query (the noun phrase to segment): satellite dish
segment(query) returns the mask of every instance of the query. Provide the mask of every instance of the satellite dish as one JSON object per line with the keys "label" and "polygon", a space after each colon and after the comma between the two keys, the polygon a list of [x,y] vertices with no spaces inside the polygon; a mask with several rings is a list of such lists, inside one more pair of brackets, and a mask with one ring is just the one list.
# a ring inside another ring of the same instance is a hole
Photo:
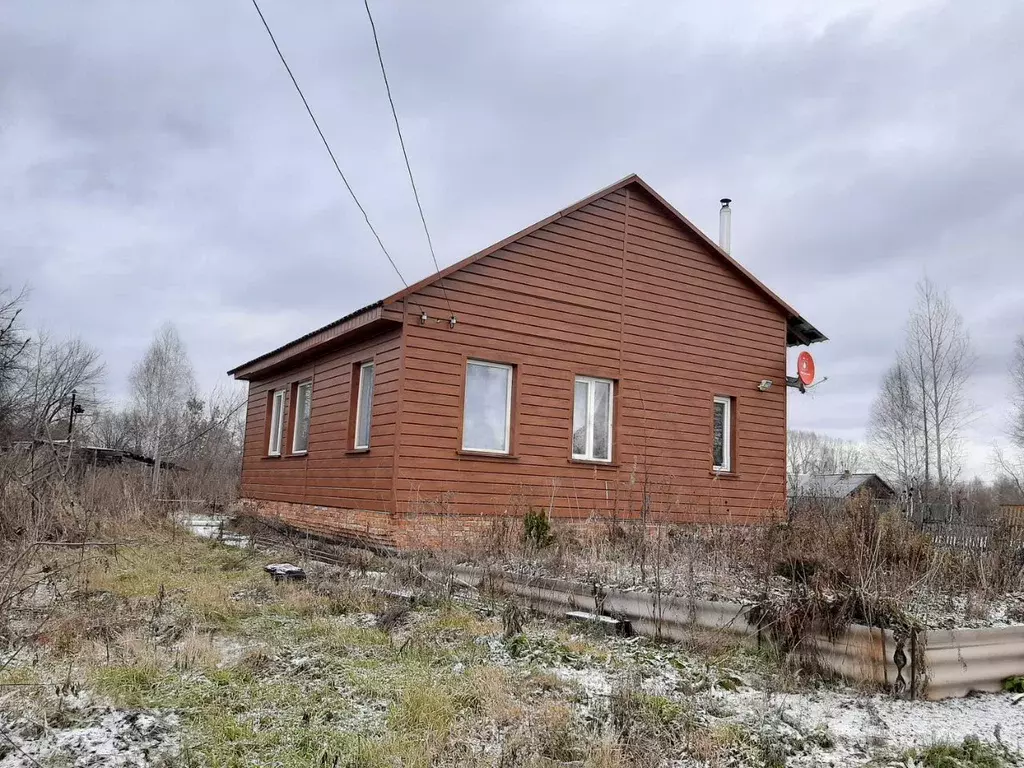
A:
{"label": "satellite dish", "polygon": [[813,383],[815,375],[815,366],[814,361],[810,353],[806,351],[802,351],[799,355],[797,361],[797,371],[799,379],[804,386],[809,386]]}

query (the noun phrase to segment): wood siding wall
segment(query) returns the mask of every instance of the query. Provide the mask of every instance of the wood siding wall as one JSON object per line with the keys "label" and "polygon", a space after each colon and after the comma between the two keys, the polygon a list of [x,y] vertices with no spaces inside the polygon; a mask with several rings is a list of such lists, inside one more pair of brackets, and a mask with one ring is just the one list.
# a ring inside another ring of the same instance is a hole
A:
{"label": "wood siding wall", "polygon": [[[774,305],[636,185],[629,185],[555,221],[443,279],[445,290],[459,321],[454,330],[443,323],[418,323],[421,306],[433,317],[449,316],[441,286],[429,286],[408,299],[401,434],[395,489],[398,513],[521,514],[528,506],[551,508],[557,517],[635,516],[645,505],[652,516],[676,520],[749,520],[785,509],[786,387],[786,320]],[[512,458],[459,454],[466,358],[515,364]],[[576,374],[616,379],[613,465],[585,464],[570,461],[573,381]],[[733,474],[718,477],[711,471],[712,403],[715,395],[734,397]],[[774,386],[763,394],[755,388],[762,379],[773,379]]]}
{"label": "wood siding wall", "polygon": [[[401,362],[401,329],[397,328],[325,356],[313,362],[276,374],[271,378],[250,382],[241,488],[242,498],[386,512],[393,510],[393,476]],[[353,453],[350,431],[350,396],[354,365],[371,359],[375,361],[375,383],[372,411],[370,449],[365,452]],[[291,456],[291,430],[293,426],[293,384],[313,380],[309,446],[307,455]],[[267,457],[267,432],[269,393],[282,388],[288,391],[284,423],[286,428],[281,457]]]}

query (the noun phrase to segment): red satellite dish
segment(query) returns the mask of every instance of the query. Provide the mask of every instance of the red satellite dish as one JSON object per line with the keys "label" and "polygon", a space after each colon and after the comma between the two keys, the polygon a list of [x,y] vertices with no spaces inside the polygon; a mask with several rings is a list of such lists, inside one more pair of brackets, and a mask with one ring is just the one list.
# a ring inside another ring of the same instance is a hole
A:
{"label": "red satellite dish", "polygon": [[814,360],[808,351],[802,351],[799,355],[797,361],[798,376],[801,382],[806,386],[811,385],[814,380],[815,374],[815,367]]}

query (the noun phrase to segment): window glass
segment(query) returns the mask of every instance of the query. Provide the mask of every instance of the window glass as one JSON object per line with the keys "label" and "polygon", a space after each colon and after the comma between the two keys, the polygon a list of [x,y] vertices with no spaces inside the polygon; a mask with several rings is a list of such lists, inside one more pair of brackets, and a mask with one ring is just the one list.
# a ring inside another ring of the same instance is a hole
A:
{"label": "window glass", "polygon": [[593,410],[593,425],[592,458],[599,460],[609,460],[611,439],[610,430],[611,396],[611,382],[597,380],[592,383],[594,405]]}
{"label": "window glass", "polygon": [[729,471],[731,466],[731,399],[722,397],[715,397],[714,404],[713,443],[712,450],[713,466],[714,470]]}
{"label": "window glass", "polygon": [[467,363],[462,446],[464,450],[508,453],[509,449],[512,378],[512,368],[508,365],[471,361]]}
{"label": "window glass", "polygon": [[303,453],[308,450],[310,417],[311,417],[311,398],[312,382],[306,382],[299,385],[296,390],[294,433],[292,453]]}
{"label": "window glass", "polygon": [[281,390],[274,393],[272,401],[270,432],[270,437],[268,451],[269,455],[280,455],[281,451],[282,431],[285,393]]}
{"label": "window glass", "polygon": [[574,388],[573,433],[572,457],[586,460],[611,461],[611,455],[613,403],[613,381],[586,377],[577,377]]}
{"label": "window glass", "polygon": [[588,382],[577,379],[574,386],[573,436],[572,452],[574,456],[585,456],[587,452],[587,438],[589,429],[588,420],[588,406],[589,386]]}
{"label": "window glass", "polygon": [[370,432],[374,379],[374,363],[364,363],[359,370],[359,384],[356,421],[355,448],[368,448],[370,443]]}

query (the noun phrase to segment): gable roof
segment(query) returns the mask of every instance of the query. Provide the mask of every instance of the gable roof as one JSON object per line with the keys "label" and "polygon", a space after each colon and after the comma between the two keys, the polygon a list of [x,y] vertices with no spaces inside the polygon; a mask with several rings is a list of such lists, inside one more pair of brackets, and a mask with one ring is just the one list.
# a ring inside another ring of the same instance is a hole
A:
{"label": "gable roof", "polygon": [[806,345],[827,340],[825,336],[690,221],[636,174],[632,174],[531,225],[526,228],[387,297],[234,368],[227,373],[244,379],[246,370],[272,357],[277,356],[294,345],[299,345],[316,336],[322,336],[365,312],[397,303],[433,284],[556,221],[581,209],[599,199],[631,185],[636,185],[667,211],[679,224],[743,277],[775,307],[787,319],[787,346]]}
{"label": "gable roof", "polygon": [[808,496],[833,499],[845,499],[857,493],[870,483],[877,483],[895,495],[895,490],[879,476],[873,473],[833,473],[831,474],[803,474],[797,475],[789,490],[791,496]]}

